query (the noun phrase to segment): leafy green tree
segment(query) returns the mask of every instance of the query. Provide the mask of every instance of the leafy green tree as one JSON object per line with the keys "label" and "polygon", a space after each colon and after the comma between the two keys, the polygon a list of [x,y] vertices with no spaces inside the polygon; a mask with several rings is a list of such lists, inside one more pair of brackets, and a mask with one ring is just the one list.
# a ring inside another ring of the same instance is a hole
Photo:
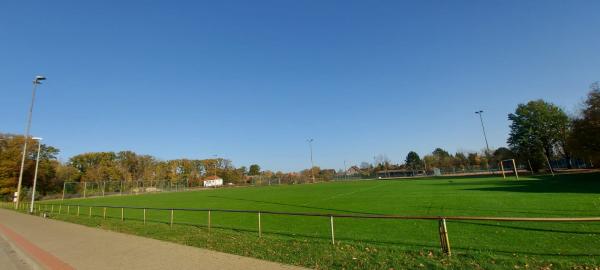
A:
{"label": "leafy green tree", "polygon": [[466,155],[462,152],[458,152],[456,153],[455,153],[453,161],[454,161],[454,166],[464,170],[465,169],[469,166],[469,161]]}
{"label": "leafy green tree", "polygon": [[509,149],[505,147],[501,147],[493,151],[492,158],[493,159],[492,161],[496,163],[502,161],[502,160],[513,159],[514,157],[514,152]]}
{"label": "leafy green tree", "polygon": [[248,174],[252,176],[259,175],[261,171],[261,170],[260,166],[256,164],[252,164],[252,166],[251,164],[249,168],[249,172]]}
{"label": "leafy green tree", "polygon": [[415,152],[414,151],[410,151],[407,155],[405,162],[408,167],[413,170],[417,169],[422,163],[420,156]]}
{"label": "leafy green tree", "polygon": [[569,144],[571,148],[578,156],[593,159],[595,164],[600,164],[600,83],[597,82],[592,84],[580,116],[573,121],[573,126],[572,133],[569,139]]}
{"label": "leafy green tree", "polygon": [[[567,130],[570,122],[568,117],[562,109],[555,105],[541,100],[530,101],[526,104],[519,104],[515,112],[508,115],[508,119],[512,122],[510,126],[511,130],[507,141],[510,147],[520,158],[530,160],[536,169],[543,167],[544,155],[549,158],[552,157],[556,150],[565,144],[565,130]],[[561,153],[566,157],[566,153]]]}

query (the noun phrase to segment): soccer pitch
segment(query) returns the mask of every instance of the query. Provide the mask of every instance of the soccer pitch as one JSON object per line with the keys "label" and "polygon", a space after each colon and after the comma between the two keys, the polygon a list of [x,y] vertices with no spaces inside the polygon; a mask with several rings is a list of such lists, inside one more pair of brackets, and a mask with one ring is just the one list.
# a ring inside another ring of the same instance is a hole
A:
{"label": "soccer pitch", "polygon": [[[228,188],[172,193],[164,193],[69,200],[65,204],[127,206],[169,208],[203,208],[348,214],[447,216],[556,217],[600,217],[600,174],[572,174],[555,176],[523,177],[519,180],[499,177],[437,178],[403,180],[379,180],[257,187]],[[564,223],[468,221],[448,221],[448,230],[452,250],[467,253],[474,251],[559,256],[600,256],[600,222],[570,222]],[[437,221],[419,220],[389,220],[336,218],[335,223],[336,240],[342,242],[361,242],[402,247],[408,249],[439,249]],[[287,216],[262,214],[262,233],[285,237],[311,239],[330,239],[329,219],[324,217]],[[212,212],[211,226],[215,228],[228,229],[254,234],[257,230],[257,214]],[[176,211],[174,218],[176,224],[189,224],[206,226],[208,222],[207,212],[188,212]],[[147,217],[149,221],[169,223],[169,211],[148,210]],[[142,210],[125,209],[125,219],[142,219]],[[120,219],[121,209],[108,209],[107,216]],[[101,209],[95,208],[92,215],[101,216]],[[87,208],[81,211],[86,214]]]}

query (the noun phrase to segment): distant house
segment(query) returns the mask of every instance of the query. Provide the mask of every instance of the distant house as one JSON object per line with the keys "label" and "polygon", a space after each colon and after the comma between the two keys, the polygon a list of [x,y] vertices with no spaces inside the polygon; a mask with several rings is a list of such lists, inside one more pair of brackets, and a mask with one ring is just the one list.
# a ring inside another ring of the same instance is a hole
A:
{"label": "distant house", "polygon": [[206,187],[215,187],[222,186],[223,184],[223,179],[217,176],[208,176],[203,182],[203,186]]}
{"label": "distant house", "polygon": [[346,175],[351,176],[352,176],[360,174],[361,171],[359,167],[357,166],[353,166],[351,167],[346,171]]}

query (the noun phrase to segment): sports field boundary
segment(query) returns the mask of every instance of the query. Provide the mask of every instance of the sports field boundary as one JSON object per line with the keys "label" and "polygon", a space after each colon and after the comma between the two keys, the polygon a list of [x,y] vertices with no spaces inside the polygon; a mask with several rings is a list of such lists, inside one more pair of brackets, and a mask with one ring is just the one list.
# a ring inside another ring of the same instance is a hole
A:
{"label": "sports field boundary", "polygon": [[[274,215],[295,216],[318,217],[329,218],[330,223],[331,243],[335,245],[335,231],[334,218],[368,219],[409,220],[437,220],[440,243],[440,247],[443,253],[447,255],[451,255],[449,236],[446,223],[449,221],[486,221],[509,222],[600,222],[600,217],[502,217],[480,216],[419,216],[385,215],[351,214],[323,213],[292,212],[253,210],[222,209],[212,208],[165,208],[149,207],[127,206],[101,205],[61,204],[45,203],[37,203],[37,207],[34,208],[34,215],[61,214],[72,215],[71,209],[76,216],[85,216],[87,210],[87,216],[92,217],[92,209],[102,209],[102,218],[107,220],[106,209],[120,209],[120,218],[122,222],[126,219],[124,210],[139,210],[143,212],[143,223],[150,222],[160,223],[161,222],[151,221],[146,219],[146,211],[150,210],[159,211],[167,211],[171,214],[168,223],[172,228],[174,222],[175,211],[186,212],[206,212],[208,220],[208,231],[211,227],[211,213],[216,212],[257,214],[257,228],[258,238],[262,237],[261,215]],[[20,203],[18,211],[29,211],[29,203]],[[1,207],[14,210],[14,203],[10,203],[2,202]],[[83,215],[81,209],[84,209]]]}

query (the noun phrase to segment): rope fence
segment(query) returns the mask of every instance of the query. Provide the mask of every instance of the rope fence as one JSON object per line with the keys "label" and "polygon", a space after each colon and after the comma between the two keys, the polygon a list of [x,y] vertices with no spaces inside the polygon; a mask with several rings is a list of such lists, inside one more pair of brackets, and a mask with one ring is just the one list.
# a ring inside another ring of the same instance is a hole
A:
{"label": "rope fence", "polygon": [[[144,226],[149,220],[147,218],[147,211],[151,210],[158,211],[169,211],[169,226],[173,227],[176,212],[207,212],[207,229],[210,234],[211,227],[211,213],[217,212],[228,213],[248,213],[257,215],[257,227],[258,237],[261,238],[263,233],[261,221],[261,216],[266,215],[300,216],[311,217],[319,217],[328,218],[330,222],[331,243],[335,245],[335,236],[334,221],[336,218],[357,219],[376,219],[399,220],[437,220],[438,224],[440,244],[441,249],[446,255],[451,255],[449,236],[446,223],[449,221],[486,221],[509,222],[600,222],[600,217],[585,217],[569,218],[555,217],[551,218],[543,217],[496,217],[474,216],[418,216],[384,215],[352,214],[322,213],[290,212],[255,210],[218,209],[210,208],[167,208],[122,206],[98,205],[60,204],[38,203],[32,214],[39,214],[44,216],[48,214],[59,214],[64,213],[62,209],[66,207],[66,215],[71,215],[71,208],[76,208],[76,216],[80,216],[82,208],[87,211],[88,218],[92,218],[92,209],[102,209],[102,219],[107,219],[107,209],[115,209],[120,210],[120,220],[125,222],[125,210],[141,210],[143,214],[143,222]],[[17,211],[29,212],[30,203],[23,202],[19,204]],[[1,202],[0,205],[4,208],[14,210],[15,204],[10,202]]]}

